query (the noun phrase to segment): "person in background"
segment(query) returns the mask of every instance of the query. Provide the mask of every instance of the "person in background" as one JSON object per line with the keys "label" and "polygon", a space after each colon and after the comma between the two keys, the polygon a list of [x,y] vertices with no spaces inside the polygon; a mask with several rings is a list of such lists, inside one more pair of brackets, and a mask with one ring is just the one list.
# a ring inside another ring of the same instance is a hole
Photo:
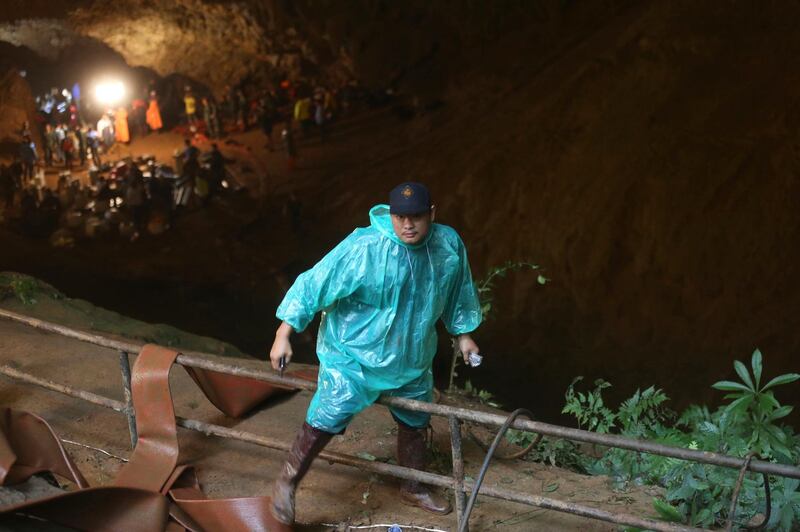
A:
{"label": "person in background", "polygon": [[219,149],[217,143],[212,143],[212,149],[208,157],[210,178],[209,187],[209,198],[216,194],[222,187],[222,183],[225,179],[226,175],[226,163],[232,163],[234,160],[224,157],[224,156]]}
{"label": "person in background", "polygon": [[53,166],[54,156],[59,155],[58,144],[58,137],[51,124],[45,124],[44,141],[44,146],[45,164],[49,167]]}
{"label": "person in background", "polygon": [[132,100],[131,105],[130,121],[133,135],[140,137],[145,136],[147,132],[146,117],[147,104],[145,102],[143,98],[136,98]]}
{"label": "person in background", "polygon": [[128,144],[130,141],[130,137],[128,121],[128,113],[125,107],[120,106],[116,111],[114,123],[115,129],[115,140],[121,143]]}
{"label": "person in background", "polygon": [[69,127],[73,128],[78,126],[80,122],[79,117],[79,111],[77,106],[74,102],[69,105],[68,110],[68,123]]}
{"label": "person in background", "polygon": [[303,138],[306,138],[308,129],[312,122],[311,108],[312,104],[310,97],[305,96],[300,98],[295,102],[294,111],[294,120],[299,124],[301,132]]}
{"label": "person in background", "polygon": [[184,105],[185,113],[187,121],[187,125],[191,127],[196,127],[197,122],[196,111],[196,100],[189,86],[186,86],[185,89],[184,101]]}
{"label": "person in background", "polygon": [[61,148],[64,155],[65,168],[71,171],[77,148],[74,136],[70,130],[66,130],[63,142],[62,140]]}
{"label": "person in background", "polygon": [[90,154],[91,154],[93,166],[100,167],[102,163],[100,158],[99,151],[100,137],[97,131],[90,126],[86,135],[86,140]]}
{"label": "person in background", "polygon": [[30,124],[28,120],[24,120],[22,124],[18,131],[18,132],[23,138],[26,137],[30,137],[31,133]]}
{"label": "person in background", "polygon": [[110,148],[114,142],[114,127],[111,118],[112,113],[110,111],[105,114],[98,120],[97,129],[105,149]]}
{"label": "person in background", "polygon": [[146,121],[151,131],[158,132],[162,129],[163,125],[161,117],[159,105],[157,99],[156,91],[151,91],[149,105],[146,114]]}
{"label": "person in background", "polygon": [[87,160],[87,151],[88,147],[87,136],[87,130],[85,124],[84,126],[75,127],[74,133],[77,140],[78,157],[80,162],[81,167],[85,167]]}
{"label": "person in background", "polygon": [[269,151],[273,151],[272,138],[272,132],[274,125],[275,116],[276,112],[274,99],[270,93],[266,92],[260,100],[259,107],[259,123],[266,140],[266,144],[265,144]]}
{"label": "person in background", "polygon": [[35,167],[37,159],[37,153],[35,144],[29,135],[25,135],[19,145],[19,160],[22,166],[22,185],[26,185],[33,180]]}
{"label": "person in background", "polygon": [[204,119],[208,136],[215,139],[220,137],[220,125],[217,106],[213,99],[208,97],[203,97],[201,101],[203,106]]}
{"label": "person in background", "polygon": [[66,126],[63,124],[59,124],[53,129],[56,141],[56,151],[57,157],[60,162],[65,162],[64,155],[61,146],[66,135]]}
{"label": "person in background", "polygon": [[179,180],[176,184],[177,189],[177,195],[176,208],[188,207],[191,203],[200,170],[199,155],[199,149],[192,144],[190,139],[186,138],[184,142],[185,147],[181,155],[183,163],[181,170],[181,176]]}

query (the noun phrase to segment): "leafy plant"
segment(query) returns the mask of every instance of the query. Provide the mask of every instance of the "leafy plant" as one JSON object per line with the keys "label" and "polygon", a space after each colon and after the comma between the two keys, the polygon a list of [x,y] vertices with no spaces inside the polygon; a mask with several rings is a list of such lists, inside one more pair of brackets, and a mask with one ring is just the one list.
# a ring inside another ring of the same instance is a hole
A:
{"label": "leafy plant", "polygon": [[632,435],[638,434],[644,436],[653,427],[675,417],[675,413],[663,406],[669,399],[663,391],[651,386],[642,392],[637,389],[633,396],[622,403],[619,408],[615,419],[621,424],[621,430],[627,434]]}
{"label": "leafy plant", "polygon": [[[543,437],[535,447],[525,456],[526,460],[545,463],[579,472],[585,472],[585,457],[581,454],[577,445],[571,441],[562,439]],[[509,428],[504,438],[509,442],[524,448],[530,445],[537,436],[532,433]]]}
{"label": "leafy plant", "polygon": [[715,389],[732,392],[724,397],[733,401],[725,407],[726,413],[741,419],[753,431],[747,446],[760,455],[772,455],[776,453],[784,460],[791,460],[791,452],[788,446],[790,442],[790,435],[774,423],[778,420],[785,417],[793,410],[793,406],[781,405],[774,396],[773,387],[790,383],[800,379],[800,374],[795,373],[783,374],[772,379],[761,387],[762,367],[762,354],[757,348],[751,356],[752,376],[744,364],[738,360],[734,362],[734,368],[742,382],[720,381],[711,386]]}
{"label": "leafy plant", "polygon": [[590,430],[600,433],[607,433],[614,424],[617,417],[604,403],[602,396],[602,390],[611,387],[610,383],[601,379],[594,380],[595,388],[588,392],[575,392],[575,385],[584,379],[580,376],[574,379],[568,387],[565,397],[566,403],[561,412],[575,416],[581,429]]}
{"label": "leafy plant", "polygon": [[[575,416],[582,425],[594,426],[597,431],[619,430],[622,435],[698,450],[722,453],[742,457],[754,451],[767,460],[796,464],[800,459],[800,437],[789,427],[778,424],[793,408],[781,404],[775,396],[775,388],[797,381],[800,375],[792,373],[775,377],[762,386],[762,354],[756,349],[751,358],[751,368],[736,360],[733,367],[742,382],[722,381],[712,385],[716,389],[731,392],[725,397],[731,401],[713,411],[705,406],[691,406],[678,418],[666,407],[667,395],[652,386],[625,401],[614,411],[602,402],[601,392],[610,385],[602,380],[595,382],[595,389],[586,393],[575,392],[574,385],[581,379],[576,379],[567,390],[565,411]],[[665,488],[665,498],[653,501],[658,519],[705,527],[723,524],[728,517],[731,499],[738,477],[736,470],[618,449],[608,449],[598,460],[586,460],[588,473],[608,475],[616,488],[624,488],[629,483],[657,485]],[[774,477],[769,479],[772,495],[769,530],[792,530],[800,524],[800,481]],[[757,514],[766,514],[763,475],[745,475],[739,496],[735,518],[737,522],[746,522]]]}
{"label": "leafy plant", "polygon": [[12,291],[19,301],[26,305],[30,305],[36,303],[36,299],[35,297],[37,289],[37,284],[32,278],[17,278],[11,281],[10,286]]}
{"label": "leafy plant", "polygon": [[465,382],[464,391],[465,395],[475,398],[482,404],[498,408],[502,407],[494,398],[493,394],[487,390],[475,388],[469,379]]}
{"label": "leafy plant", "polygon": [[[539,266],[530,262],[518,261],[508,261],[502,265],[492,268],[484,279],[476,281],[474,283],[478,296],[481,307],[482,316],[484,320],[490,319],[492,313],[494,298],[494,288],[496,279],[505,277],[510,271],[517,271],[525,269],[535,270],[539,270]],[[458,375],[457,369],[463,362],[463,358],[455,338],[451,340],[453,352],[449,374],[448,388],[448,392],[452,393],[456,390],[455,379]],[[538,284],[543,285],[550,281],[540,273],[537,277]]]}

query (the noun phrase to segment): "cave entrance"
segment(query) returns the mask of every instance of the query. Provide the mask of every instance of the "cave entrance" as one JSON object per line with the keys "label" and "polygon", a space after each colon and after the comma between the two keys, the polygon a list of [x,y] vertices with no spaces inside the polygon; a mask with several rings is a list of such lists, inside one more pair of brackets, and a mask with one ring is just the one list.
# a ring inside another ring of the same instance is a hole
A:
{"label": "cave entrance", "polygon": [[179,123],[183,112],[183,94],[187,85],[199,97],[212,93],[204,84],[180,74],[171,74],[163,77],[150,68],[130,66],[120,54],[100,41],[85,37],[75,37],[71,44],[58,50],[51,50],[45,55],[26,46],[17,46],[0,41],[4,67],[13,67],[26,79],[43,120],[54,123],[66,118],[68,102],[74,98],[79,98],[81,119],[89,123],[95,123],[110,106],[96,98],[97,85],[108,80],[119,81],[124,87],[124,95],[118,105],[129,106],[134,99],[147,100],[152,91],[156,91],[165,128],[170,128]]}

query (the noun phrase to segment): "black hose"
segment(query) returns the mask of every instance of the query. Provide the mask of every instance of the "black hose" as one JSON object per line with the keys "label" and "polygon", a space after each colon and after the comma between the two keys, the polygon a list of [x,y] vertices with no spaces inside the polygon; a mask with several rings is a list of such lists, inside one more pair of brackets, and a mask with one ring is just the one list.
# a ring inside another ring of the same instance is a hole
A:
{"label": "black hose", "polygon": [[491,460],[502,438],[518,416],[523,415],[532,420],[533,414],[527,409],[521,408],[512,412],[501,427],[498,432],[488,451],[474,484],[472,493],[462,515],[458,532],[465,532],[467,529],[470,515],[476,501],[479,490],[489,466]]}

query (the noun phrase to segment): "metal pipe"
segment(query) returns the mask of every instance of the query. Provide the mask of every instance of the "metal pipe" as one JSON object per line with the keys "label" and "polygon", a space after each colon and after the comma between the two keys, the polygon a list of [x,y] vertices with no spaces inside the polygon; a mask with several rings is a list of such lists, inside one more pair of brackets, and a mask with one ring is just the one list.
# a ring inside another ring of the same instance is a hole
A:
{"label": "metal pipe", "polygon": [[[514,491],[482,486],[480,493],[492,497],[572,514],[618,524],[632,526],[662,532],[700,532],[700,529],[685,527],[668,523],[639,518],[628,514],[610,512],[580,505]],[[453,478],[386,463],[371,461],[342,453],[331,451],[323,451],[319,456],[329,462],[352,466],[366,471],[448,488],[453,487]],[[285,451],[290,450],[291,444],[270,437],[176,416],[176,422],[178,426],[210,435],[252,443],[264,447]],[[35,377],[6,366],[0,366],[0,373],[13,378],[114,410],[125,414],[125,403],[95,394]],[[470,481],[464,481],[465,487],[473,489],[475,484]]]}
{"label": "metal pipe", "polygon": [[131,448],[134,449],[138,440],[135,409],[133,405],[131,386],[131,372],[128,353],[124,351],[120,351],[120,365],[123,381],[123,388],[126,407],[126,413],[131,443]]}
{"label": "metal pipe", "polygon": [[59,334],[63,336],[75,339],[103,347],[107,347],[119,351],[123,351],[131,353],[138,353],[143,344],[119,341],[99,335],[90,334],[57,324],[41,320],[20,314],[3,309],[0,309],[0,316],[9,320],[26,324],[37,329]]}
{"label": "metal pipe", "polygon": [[301,379],[289,376],[283,376],[265,371],[233,366],[208,360],[193,354],[187,354],[182,352],[176,359],[176,363],[185,366],[213,371],[230,375],[250,378],[290,388],[296,388],[313,391],[316,390],[316,383]]}
{"label": "metal pipe", "polygon": [[[284,377],[264,371],[234,366],[212,361],[202,357],[210,355],[205,353],[181,350],[181,354],[177,357],[176,362],[181,365],[214,371],[230,375],[246,377],[275,384],[312,391],[316,389],[316,384],[289,376]],[[73,329],[60,325],[15,313],[4,309],[0,309],[0,317],[8,320],[25,324],[37,329],[53,333],[102,347],[124,352],[138,354],[145,344],[118,340]]]}
{"label": "metal pipe", "polygon": [[[512,428],[528,432],[536,433],[558,438],[653,454],[736,469],[741,468],[742,458],[717,453],[673,447],[644,440],[634,439],[611,434],[602,434],[529,420],[518,419],[512,424]],[[403,398],[382,396],[378,402],[384,405],[425,412],[439,416],[454,415],[462,420],[469,421],[489,426],[501,426],[507,417],[502,415],[486,413],[463,408],[417,401]],[[754,460],[749,467],[751,471],[800,479],[800,468],[794,466]]]}
{"label": "metal pipe", "polygon": [[[697,528],[650,520],[622,513],[616,513],[558,500],[525,493],[486,486],[482,486],[479,494],[542,508],[562,512],[612,523],[628,525],[646,530],[667,531],[675,532],[680,531],[701,532],[706,530]],[[472,488],[472,482],[465,482],[468,488]]]}
{"label": "metal pipe", "polygon": [[[454,416],[449,416],[448,420],[450,429],[453,475],[453,484],[456,512],[456,530],[461,529],[461,524],[464,517],[465,500],[464,481],[464,466],[462,450],[461,427],[460,420]],[[466,524],[464,530],[468,532],[468,524]]]}
{"label": "metal pipe", "polygon": [[6,365],[0,366],[0,373],[7,376],[20,381],[35,385],[73,397],[120,412],[124,414],[126,410],[126,405],[122,402],[96,394],[36,377],[32,375],[19,371]]}
{"label": "metal pipe", "polygon": [[[512,425],[514,429],[546,435],[552,437],[641,452],[736,469],[741,466],[741,458],[715,453],[681,448],[610,434],[602,434],[529,420],[518,420]],[[271,383],[315,391],[316,384],[289,377],[282,377],[269,372],[238,367],[207,360],[201,357],[209,355],[202,353],[186,352],[177,358],[177,362],[182,365],[215,371],[226,374],[247,377]],[[444,417],[453,415],[462,420],[499,428],[507,420],[505,416],[444,405],[428,403],[396,397],[381,397],[378,402],[387,406],[394,406]],[[8,311],[0,308],[0,317],[27,324],[33,327],[97,345],[131,353],[138,352],[144,344],[132,344],[82,332]],[[755,460],[750,465],[750,471],[800,479],[800,467]]]}

